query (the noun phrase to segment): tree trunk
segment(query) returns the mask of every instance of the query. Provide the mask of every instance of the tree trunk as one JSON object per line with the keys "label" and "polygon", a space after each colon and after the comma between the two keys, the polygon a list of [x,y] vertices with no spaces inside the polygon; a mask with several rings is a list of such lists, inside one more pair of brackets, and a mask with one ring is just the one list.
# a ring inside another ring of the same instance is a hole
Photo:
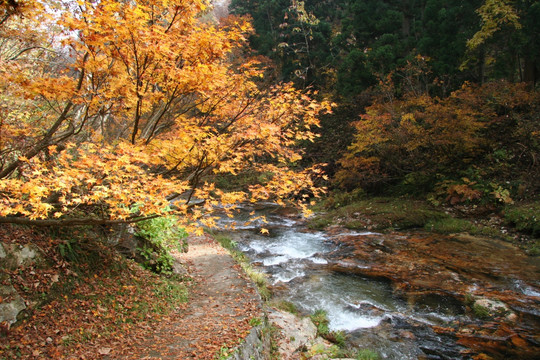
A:
{"label": "tree trunk", "polygon": [[534,87],[536,84],[538,73],[536,69],[536,64],[534,60],[527,58],[525,58],[524,62],[523,81],[529,83]]}

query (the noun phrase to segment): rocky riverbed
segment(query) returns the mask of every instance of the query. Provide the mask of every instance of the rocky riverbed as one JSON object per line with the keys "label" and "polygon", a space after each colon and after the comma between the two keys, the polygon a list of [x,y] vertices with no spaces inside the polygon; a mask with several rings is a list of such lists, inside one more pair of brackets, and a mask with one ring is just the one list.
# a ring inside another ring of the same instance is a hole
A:
{"label": "rocky riverbed", "polygon": [[356,232],[335,226],[322,231],[309,231],[300,219],[277,210],[266,210],[268,235],[259,233],[261,224],[253,224],[230,232],[240,249],[250,257],[254,265],[267,273],[275,296],[293,302],[303,313],[310,313],[317,309],[323,309],[328,313],[331,329],[344,331],[348,336],[349,344],[356,347],[373,349],[384,359],[537,359],[540,353],[540,266],[537,257],[529,257],[511,243],[491,238],[471,236],[467,234],[439,235],[421,231],[393,232],[384,234],[369,232]]}

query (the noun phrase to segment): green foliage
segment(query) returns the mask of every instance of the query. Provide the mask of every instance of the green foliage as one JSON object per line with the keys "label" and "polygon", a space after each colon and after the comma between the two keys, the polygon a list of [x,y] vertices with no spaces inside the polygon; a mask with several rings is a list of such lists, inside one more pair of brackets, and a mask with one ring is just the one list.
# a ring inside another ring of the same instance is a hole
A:
{"label": "green foliage", "polygon": [[438,220],[434,221],[431,221],[426,224],[424,228],[427,230],[443,234],[459,233],[464,232],[470,232],[474,229],[474,225],[469,221],[464,219],[452,218],[447,218]]}
{"label": "green foliage", "polygon": [[171,249],[175,248],[180,251],[186,251],[188,245],[186,241],[187,235],[184,229],[178,227],[175,217],[171,216],[165,216],[147,220],[137,223],[137,235],[145,240],[142,246],[138,248],[139,254],[142,258],[142,266],[158,273],[170,274],[175,260],[170,253]]}
{"label": "green foliage", "polygon": [[498,227],[494,227],[474,224],[471,220],[449,217],[448,217],[437,220],[429,221],[424,227],[425,230],[443,234],[453,234],[466,232],[471,235],[491,237],[511,241],[511,237],[501,232],[501,231]]}
{"label": "green foliage", "polygon": [[143,221],[137,223],[137,235],[149,240],[155,244],[159,243],[169,247],[175,246],[179,251],[186,251],[188,245],[185,239],[187,238],[187,234],[184,229],[177,226],[177,219],[173,216],[163,216],[152,219]]}
{"label": "green foliage", "polygon": [[143,248],[137,248],[138,251],[143,260],[142,265],[145,269],[151,270],[159,274],[170,274],[172,270],[174,262],[174,259],[171,255],[166,248],[151,246],[143,245]]}
{"label": "green foliage", "polygon": [[327,340],[335,344],[340,348],[344,348],[346,344],[346,334],[342,331],[331,331],[325,336],[326,340]]}
{"label": "green foliage", "polygon": [[261,318],[255,317],[253,319],[252,317],[249,321],[250,326],[254,326],[253,327],[261,325],[263,322]]}
{"label": "green foliage", "polygon": [[357,188],[350,192],[334,191],[320,203],[324,209],[335,209],[351,204],[364,198],[365,194],[364,190],[361,188]]}
{"label": "green foliage", "polygon": [[[397,185],[403,194],[426,194],[441,180],[460,181],[472,163],[482,169],[485,179],[492,179],[499,185],[482,192],[481,201],[489,200],[504,204],[516,199],[517,187],[521,185],[533,192],[539,188],[540,171],[536,160],[540,154],[538,131],[539,100],[531,90],[528,95],[517,82],[538,83],[540,51],[540,5],[537,1],[475,0],[465,2],[461,0],[391,1],[303,0],[301,8],[289,0],[249,1],[233,0],[231,5],[234,13],[252,16],[256,33],[251,40],[252,47],[261,54],[271,57],[276,63],[276,77],[315,87],[323,94],[332,94],[338,104],[336,112],[322,120],[321,139],[308,146],[307,161],[328,163],[327,171],[331,175],[336,172],[339,158],[345,170],[336,177],[346,190],[361,187],[370,192],[380,192]],[[358,136],[368,138],[370,146],[362,147],[358,139],[349,139],[353,133],[348,126],[360,114],[364,114],[356,124]],[[425,67],[412,69],[408,64],[421,62]],[[373,128],[362,126],[372,118]],[[378,94],[372,91],[379,81]],[[479,89],[470,84],[484,84]],[[372,99],[373,105],[364,109]]]}
{"label": "green foliage", "polygon": [[295,304],[289,301],[283,300],[282,300],[275,302],[271,302],[271,304],[270,305],[282,310],[286,311],[295,315],[299,315],[299,311]]}
{"label": "green foliage", "polygon": [[235,350],[234,348],[229,348],[224,346],[220,348],[220,349],[215,356],[215,359],[218,360],[223,360],[230,359],[233,354],[234,354]]}
{"label": "green foliage", "polygon": [[529,233],[536,237],[540,237],[540,201],[536,201],[536,202],[507,206],[504,211],[504,217],[507,222],[516,227],[517,230]]}
{"label": "green foliage", "polygon": [[536,241],[529,245],[527,249],[527,253],[531,256],[540,256],[540,240],[536,240]]}
{"label": "green foliage", "polygon": [[65,259],[70,262],[78,262],[81,255],[81,250],[77,240],[72,239],[68,239],[58,244],[58,250],[61,256]]}
{"label": "green foliage", "polygon": [[376,360],[380,359],[380,358],[377,352],[374,351],[369,349],[361,349],[358,353],[356,357],[356,360]]}
{"label": "green foliage", "polygon": [[326,311],[321,309],[317,309],[311,316],[310,314],[310,318],[314,324],[316,326],[318,335],[323,336],[324,336],[328,335],[330,331],[328,325],[329,327],[329,322]]}
{"label": "green foliage", "polygon": [[473,306],[473,312],[475,316],[481,319],[485,319],[484,320],[491,318],[491,315],[489,309],[483,306],[476,303]]}
{"label": "green foliage", "polygon": [[475,300],[474,296],[469,293],[468,292],[465,296],[464,300],[464,304],[468,306],[472,306],[474,304]]}

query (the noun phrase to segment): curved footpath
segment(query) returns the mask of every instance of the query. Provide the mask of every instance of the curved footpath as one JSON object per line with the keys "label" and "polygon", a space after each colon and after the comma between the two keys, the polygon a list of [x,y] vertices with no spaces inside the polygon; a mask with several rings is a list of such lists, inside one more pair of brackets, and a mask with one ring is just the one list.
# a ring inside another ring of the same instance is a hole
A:
{"label": "curved footpath", "polygon": [[194,284],[190,289],[190,298],[186,308],[182,310],[169,321],[160,323],[148,337],[119,350],[116,346],[106,358],[111,359],[206,359],[226,358],[229,349],[236,347],[250,334],[254,324],[259,323],[264,317],[262,300],[254,286],[228,252],[207,235],[189,238],[189,251],[178,255],[179,260],[188,268],[188,272],[194,278]]}

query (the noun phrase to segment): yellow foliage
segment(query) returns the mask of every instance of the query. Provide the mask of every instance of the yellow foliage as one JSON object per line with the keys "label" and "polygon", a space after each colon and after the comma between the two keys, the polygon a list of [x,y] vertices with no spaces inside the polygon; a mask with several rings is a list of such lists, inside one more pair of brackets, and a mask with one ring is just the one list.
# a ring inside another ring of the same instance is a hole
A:
{"label": "yellow foliage", "polygon": [[[302,158],[295,146],[298,140],[313,140],[316,136],[309,130],[318,125],[318,114],[330,110],[331,104],[313,101],[308,93],[303,94],[287,83],[264,89],[259,81],[264,71],[257,62],[246,58],[241,67],[233,67],[230,60],[239,54],[251,29],[250,24],[239,18],[218,25],[198,20],[208,3],[202,0],[120,2],[115,0],[80,1],[76,12],[68,3],[58,2],[47,21],[38,10],[28,9],[22,23],[16,14],[0,32],[1,39],[19,45],[25,56],[15,57],[0,53],[0,98],[6,106],[0,109],[0,216],[36,219],[90,217],[106,220],[128,220],[164,213],[171,204],[189,222],[198,222],[210,226],[214,223],[210,215],[217,203],[231,206],[242,201],[285,198],[305,190],[317,194],[311,176],[317,169],[296,173],[287,166]],[[268,183],[255,186],[244,192],[225,193],[204,180],[208,174],[236,174],[245,170],[272,173]],[[205,200],[205,204],[195,209],[188,205]],[[38,42],[37,46],[22,50],[30,41]],[[261,159],[272,159],[271,164],[265,163]],[[7,31],[11,26],[19,31]]]}

